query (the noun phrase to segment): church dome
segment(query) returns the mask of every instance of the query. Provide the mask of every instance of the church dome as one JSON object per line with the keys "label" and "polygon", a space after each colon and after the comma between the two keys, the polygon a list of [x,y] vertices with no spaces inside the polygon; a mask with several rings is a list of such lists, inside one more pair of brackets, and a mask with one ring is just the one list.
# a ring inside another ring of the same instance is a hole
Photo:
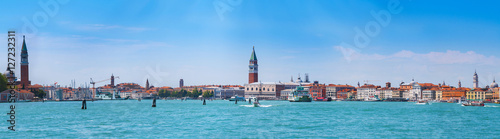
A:
{"label": "church dome", "polygon": [[[3,74],[5,78],[7,78],[11,77],[10,70],[10,68],[8,68]],[[13,77],[15,77],[15,74],[13,74]]]}
{"label": "church dome", "polygon": [[413,85],[416,83],[413,78],[412,81],[408,84]]}
{"label": "church dome", "polygon": [[495,81],[494,79],[493,83],[490,84],[490,88],[497,88],[498,86],[498,85]]}

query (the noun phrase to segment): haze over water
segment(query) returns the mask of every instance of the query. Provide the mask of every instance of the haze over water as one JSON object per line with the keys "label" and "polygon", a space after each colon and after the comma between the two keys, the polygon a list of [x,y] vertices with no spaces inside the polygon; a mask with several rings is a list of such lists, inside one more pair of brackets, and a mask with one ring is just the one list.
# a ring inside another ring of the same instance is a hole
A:
{"label": "haze over water", "polygon": [[[238,138],[287,138],[291,137],[310,138],[386,138],[390,137],[407,138],[497,138],[500,131],[496,123],[500,123],[500,104],[486,104],[486,107],[466,107],[453,103],[435,103],[431,105],[419,105],[409,102],[328,102],[292,103],[285,101],[261,101],[261,104],[269,107],[248,107],[248,102],[233,102],[220,100],[207,102],[204,106],[200,100],[181,101],[177,100],[158,100],[156,108],[151,107],[152,101],[148,100],[139,101],[135,100],[126,100],[124,101],[103,101],[87,102],[88,110],[81,110],[81,102],[46,102],[16,103],[16,132],[5,130],[0,130],[1,138],[87,138],[91,137],[100,138],[106,137],[127,138],[225,138],[233,137]],[[8,109],[9,103],[0,103],[0,109]],[[0,122],[0,127],[7,127],[8,122]]]}

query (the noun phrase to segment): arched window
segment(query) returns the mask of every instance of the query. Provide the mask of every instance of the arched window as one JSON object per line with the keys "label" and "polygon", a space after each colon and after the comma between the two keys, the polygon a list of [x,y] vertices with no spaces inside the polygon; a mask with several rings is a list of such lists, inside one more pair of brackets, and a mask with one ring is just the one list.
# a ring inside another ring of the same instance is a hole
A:
{"label": "arched window", "polygon": [[252,92],[254,89],[255,88],[251,88]]}
{"label": "arched window", "polygon": [[263,89],[265,92],[265,87]]}

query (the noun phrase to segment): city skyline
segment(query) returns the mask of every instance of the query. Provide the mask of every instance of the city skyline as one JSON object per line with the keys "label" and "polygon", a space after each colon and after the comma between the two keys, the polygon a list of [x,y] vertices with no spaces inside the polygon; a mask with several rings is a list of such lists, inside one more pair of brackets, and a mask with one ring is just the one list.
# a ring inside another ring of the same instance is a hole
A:
{"label": "city skyline", "polygon": [[[494,77],[500,77],[500,60],[498,54],[500,50],[500,19],[493,13],[499,13],[500,9],[495,9],[496,1],[469,2],[465,1],[444,2],[400,1],[401,12],[392,15],[386,27],[380,27],[380,32],[373,36],[364,48],[355,50],[341,43],[353,44],[356,33],[355,28],[363,29],[372,21],[377,21],[371,12],[379,13],[387,8],[388,1],[365,2],[351,1],[293,1],[285,3],[273,2],[263,3],[244,1],[229,5],[233,10],[220,14],[215,6],[220,1],[136,1],[125,4],[114,5],[110,2],[90,1],[72,1],[59,5],[58,12],[54,12],[54,16],[49,16],[47,24],[36,28],[37,33],[22,33],[25,18],[31,21],[31,17],[44,10],[40,4],[9,1],[7,5],[23,5],[23,9],[14,7],[0,7],[6,11],[13,11],[12,14],[3,15],[1,28],[4,30],[17,29],[17,44],[22,44],[20,36],[25,35],[30,57],[30,79],[33,84],[52,84],[56,82],[62,85],[69,85],[74,78],[78,84],[90,83],[90,78],[97,80],[107,79],[112,74],[121,77],[114,82],[132,82],[143,85],[148,78],[151,85],[177,87],[179,79],[183,78],[186,86],[206,84],[245,84],[248,80],[248,59],[254,46],[259,59],[259,81],[268,82],[288,82],[291,75],[296,79],[298,74],[309,73],[312,82],[317,80],[321,83],[346,84],[354,85],[365,80],[379,80],[368,83],[380,85],[391,81],[396,87],[401,81],[408,82],[414,79],[418,82],[440,83],[444,81],[449,85],[456,86],[460,79],[463,87],[472,87],[472,77],[476,69],[479,76],[479,86],[484,87],[492,82]],[[15,73],[20,73],[18,65]],[[5,45],[7,40],[0,40]],[[19,46],[16,54],[21,52]],[[7,57],[3,52],[0,56]]]}

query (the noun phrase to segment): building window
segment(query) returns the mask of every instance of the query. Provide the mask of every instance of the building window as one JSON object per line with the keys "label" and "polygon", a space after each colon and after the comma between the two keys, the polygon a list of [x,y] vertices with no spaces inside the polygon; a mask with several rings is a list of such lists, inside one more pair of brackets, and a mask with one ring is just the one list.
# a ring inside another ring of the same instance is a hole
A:
{"label": "building window", "polygon": [[265,91],[265,88],[262,89]]}
{"label": "building window", "polygon": [[249,89],[250,88],[245,89],[248,91]]}
{"label": "building window", "polygon": [[251,88],[252,92],[254,89],[255,88]]}
{"label": "building window", "polygon": [[275,91],[273,87],[272,91]]}

